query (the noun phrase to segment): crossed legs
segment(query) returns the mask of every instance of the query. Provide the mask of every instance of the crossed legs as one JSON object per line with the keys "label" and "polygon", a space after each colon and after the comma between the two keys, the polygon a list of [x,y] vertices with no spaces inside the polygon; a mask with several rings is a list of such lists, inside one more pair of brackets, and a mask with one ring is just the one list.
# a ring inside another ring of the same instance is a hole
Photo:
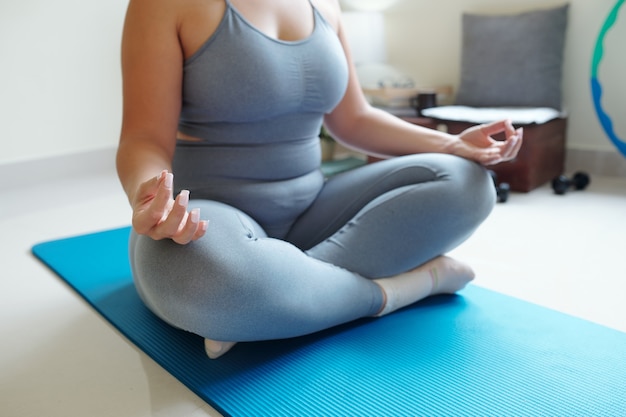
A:
{"label": "crossed legs", "polygon": [[228,350],[233,343],[215,341],[249,341],[292,337],[314,332],[362,317],[386,314],[434,293],[458,291],[474,276],[469,267],[442,255],[464,241],[489,214],[495,201],[492,182],[484,169],[468,161],[444,155],[420,155],[381,162],[330,179],[311,207],[301,216],[284,239],[269,238],[260,226],[250,217],[229,206],[209,201],[194,202],[211,221],[207,236],[183,248],[171,242],[156,242],[134,235],[131,245],[131,258],[138,289],[147,305],[157,314],[173,325],[206,337],[207,354],[216,357]]}

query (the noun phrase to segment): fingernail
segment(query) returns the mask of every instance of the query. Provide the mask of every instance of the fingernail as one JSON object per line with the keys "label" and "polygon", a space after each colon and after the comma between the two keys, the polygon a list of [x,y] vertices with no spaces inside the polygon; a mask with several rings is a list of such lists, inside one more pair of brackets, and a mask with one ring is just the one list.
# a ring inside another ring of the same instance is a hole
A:
{"label": "fingernail", "polygon": [[189,191],[187,190],[182,190],[179,195],[179,199],[178,201],[181,206],[185,206],[188,204],[189,200]]}
{"label": "fingernail", "polygon": [[200,213],[199,209],[193,209],[190,214],[190,219],[192,223],[198,223],[200,218]]}
{"label": "fingernail", "polygon": [[165,178],[164,185],[167,189],[172,188],[173,184],[173,176],[171,173],[167,173]]}

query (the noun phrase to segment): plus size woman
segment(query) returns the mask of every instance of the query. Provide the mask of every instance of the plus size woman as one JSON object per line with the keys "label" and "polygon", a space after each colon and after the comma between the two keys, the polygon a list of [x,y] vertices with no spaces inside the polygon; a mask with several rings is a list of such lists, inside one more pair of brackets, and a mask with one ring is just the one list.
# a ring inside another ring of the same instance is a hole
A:
{"label": "plus size woman", "polygon": [[[214,359],[229,350],[235,343],[300,336],[364,317],[384,315],[436,293],[454,293],[475,277],[470,267],[444,255],[467,239],[490,213],[496,200],[493,184],[484,166],[515,158],[523,136],[506,121],[477,126],[455,136],[409,124],[368,104],[362,93],[350,57],[337,0],[130,0],[124,31],[122,52],[124,112],[117,162],[119,176],[133,210],[130,256],[135,283],[142,300],[155,314],[173,326],[204,336],[207,354]],[[321,174],[319,134],[322,124],[342,145],[386,159],[327,179]],[[506,141],[495,141],[490,136],[504,131]]]}

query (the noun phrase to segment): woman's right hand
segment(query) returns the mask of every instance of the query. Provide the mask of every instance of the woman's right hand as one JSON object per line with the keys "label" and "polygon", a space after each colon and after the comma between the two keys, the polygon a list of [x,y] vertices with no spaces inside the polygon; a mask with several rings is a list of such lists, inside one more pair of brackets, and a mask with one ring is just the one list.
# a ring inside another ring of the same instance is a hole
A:
{"label": "woman's right hand", "polygon": [[208,225],[208,221],[200,219],[200,212],[198,208],[188,211],[189,191],[183,190],[174,200],[173,195],[173,174],[163,170],[160,175],[141,184],[131,203],[133,211],[132,226],[137,233],[148,236],[155,240],[170,239],[180,244],[186,244],[202,237],[206,232]]}

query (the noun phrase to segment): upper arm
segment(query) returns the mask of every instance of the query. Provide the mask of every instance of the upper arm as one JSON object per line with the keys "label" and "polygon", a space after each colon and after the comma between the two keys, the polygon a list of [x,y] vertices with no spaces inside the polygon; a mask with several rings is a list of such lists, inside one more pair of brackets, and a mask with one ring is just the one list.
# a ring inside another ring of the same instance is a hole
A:
{"label": "upper arm", "polygon": [[183,54],[178,36],[177,14],[172,1],[164,0],[131,0],[127,12],[122,42],[123,108],[122,141],[141,141],[146,140],[168,152],[173,152],[181,104]]}
{"label": "upper arm", "polygon": [[360,117],[366,114],[370,110],[370,106],[365,97],[359,82],[355,66],[352,60],[351,53],[346,34],[340,18],[340,10],[337,19],[337,26],[338,36],[347,59],[349,76],[347,88],[343,97],[337,106],[330,113],[325,116],[324,122],[328,129],[337,137],[349,141],[349,133],[354,132],[354,128],[359,122]]}

